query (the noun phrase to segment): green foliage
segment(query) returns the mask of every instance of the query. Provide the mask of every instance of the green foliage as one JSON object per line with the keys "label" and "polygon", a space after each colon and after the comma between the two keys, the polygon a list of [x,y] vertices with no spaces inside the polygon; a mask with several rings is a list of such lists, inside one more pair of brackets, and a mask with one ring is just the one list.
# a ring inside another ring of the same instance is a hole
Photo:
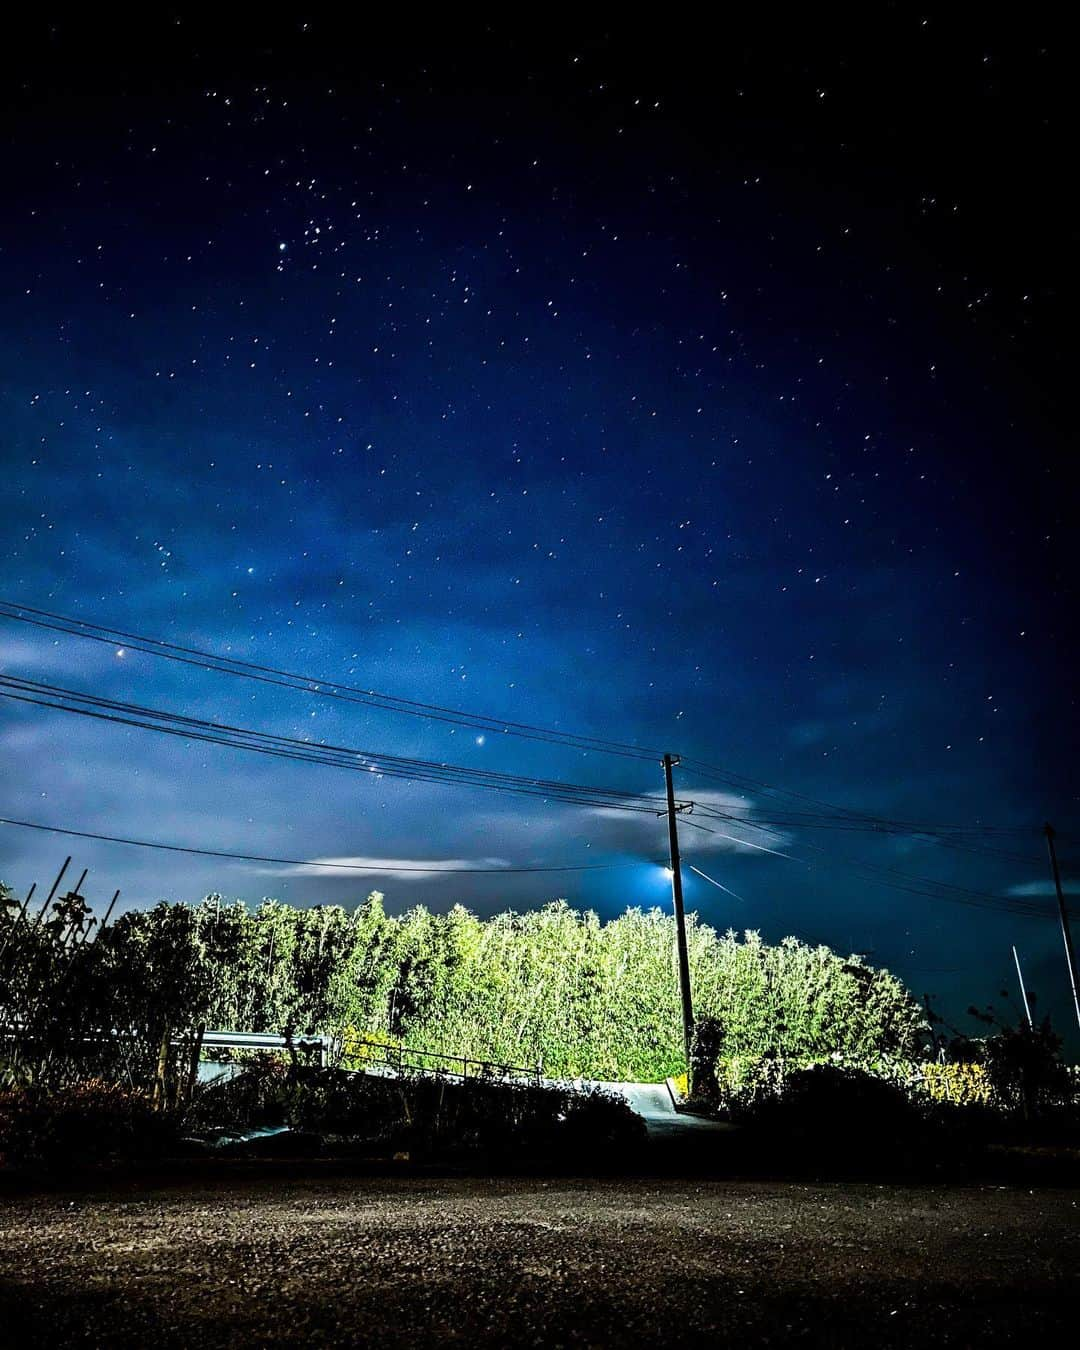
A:
{"label": "green foliage", "polygon": [[[6,923],[23,993],[20,1024],[37,1028],[35,1046],[70,1039],[74,1016],[81,1027],[122,1030],[126,1038],[113,1050],[123,1082],[145,1085],[152,1081],[161,1035],[206,1024],[212,1027],[305,1034],[351,1030],[355,1035],[400,1040],[414,1049],[542,1069],[548,1077],[656,1081],[685,1069],[674,954],[674,921],[657,910],[630,909],[608,924],[559,902],[526,914],[504,913],[483,921],[460,906],[441,916],[419,907],[399,917],[387,916],[378,892],[351,913],[334,905],[301,910],[266,899],[252,911],[212,895],[198,905],[166,904],[125,914],[94,940],[75,947],[57,937],[67,919],[58,913],[38,930],[24,922],[16,931],[9,910],[0,909],[0,947]],[[913,1054],[924,1032],[924,1015],[895,976],[791,938],[769,947],[754,933],[721,935],[691,920],[688,937],[696,1008],[703,1025],[717,1029],[710,1055],[804,1058],[833,1054],[864,1058]],[[16,981],[0,986],[0,1014]]]}

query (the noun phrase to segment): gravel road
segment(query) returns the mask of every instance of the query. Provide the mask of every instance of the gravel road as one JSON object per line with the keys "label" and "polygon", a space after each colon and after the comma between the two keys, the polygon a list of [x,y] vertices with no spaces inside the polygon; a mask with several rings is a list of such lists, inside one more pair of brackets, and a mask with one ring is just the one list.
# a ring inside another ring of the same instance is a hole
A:
{"label": "gravel road", "polygon": [[54,1192],[0,1198],[0,1342],[16,1346],[204,1347],[245,1345],[688,1346],[724,1339],[733,1345],[1058,1345],[1076,1328],[1080,1238],[1080,1192],[986,1187],[956,1188],[712,1181],[301,1176],[282,1173],[140,1185],[114,1183],[96,1193]]}

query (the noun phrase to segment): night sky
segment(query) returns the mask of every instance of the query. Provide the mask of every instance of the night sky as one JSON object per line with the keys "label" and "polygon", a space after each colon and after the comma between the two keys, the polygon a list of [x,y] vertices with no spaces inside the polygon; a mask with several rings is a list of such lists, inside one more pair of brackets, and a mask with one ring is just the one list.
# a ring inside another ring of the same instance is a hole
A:
{"label": "night sky", "polygon": [[[677,769],[679,797],[740,814],[822,809],[757,788],[756,782],[890,820],[1026,828],[1026,834],[967,834],[963,851],[924,835],[782,826],[682,830],[686,857],[736,894],[689,874],[686,901],[710,924],[825,941],[893,968],[955,1017],[1013,987],[1012,942],[1043,1008],[1068,1032],[1068,993],[1040,825],[1056,822],[1067,879],[1075,877],[1074,501],[1066,482],[1074,246],[1064,38],[1050,23],[880,5],[827,20],[718,16],[717,28],[608,31],[555,22],[533,32],[458,20],[338,21],[325,14],[28,20],[5,36],[0,277],[5,599],[366,689],[682,754],[752,780],[741,789]],[[351,904],[377,886],[393,910],[462,901],[483,914],[565,898],[610,916],[629,904],[670,904],[663,819],[269,759],[2,700],[3,815],[43,824],[248,854],[462,867],[621,865],[607,870],[467,876],[340,873],[154,853],[0,826],[0,874],[22,893],[72,853],[99,908],[118,885],[128,906],[205,894]],[[234,679],[0,619],[4,673],[281,735],[577,783],[660,792],[660,765],[471,730]],[[851,865],[866,863],[976,891],[998,907],[898,889]],[[1046,918],[1010,911],[1014,900],[1038,901]]]}

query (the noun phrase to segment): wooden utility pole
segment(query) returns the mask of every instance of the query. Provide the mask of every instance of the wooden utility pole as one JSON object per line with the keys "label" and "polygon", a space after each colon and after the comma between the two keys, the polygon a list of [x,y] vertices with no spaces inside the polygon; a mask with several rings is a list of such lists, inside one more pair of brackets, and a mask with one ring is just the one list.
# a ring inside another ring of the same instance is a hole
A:
{"label": "wooden utility pole", "polygon": [[1012,949],[1022,1000],[1022,1004],[1026,1020],[1029,1028],[1033,1028],[1033,1023],[1030,1006],[1026,992],[1019,957],[1015,944]]}
{"label": "wooden utility pole", "polygon": [[1055,832],[1051,824],[1047,823],[1044,828],[1047,840],[1053,878],[1058,903],[1061,926],[1066,955],[1073,1001],[1078,1023],[1080,1026],[1080,994],[1078,987],[1076,963],[1068,917],[1060,876],[1054,841]]}
{"label": "wooden utility pole", "polygon": [[662,763],[665,776],[669,833],[670,868],[672,880],[673,904],[676,926],[678,962],[685,1052],[687,1065],[688,1084],[691,1076],[691,1054],[694,1024],[683,896],[680,855],[677,825],[677,810],[675,802],[672,773],[673,765],[679,762],[677,757],[665,753]]}

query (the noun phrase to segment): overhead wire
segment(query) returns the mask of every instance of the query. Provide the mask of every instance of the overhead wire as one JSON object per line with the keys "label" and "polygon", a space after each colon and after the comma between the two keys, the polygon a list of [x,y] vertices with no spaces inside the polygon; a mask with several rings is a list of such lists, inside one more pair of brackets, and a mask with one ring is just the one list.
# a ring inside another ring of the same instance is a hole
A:
{"label": "overhead wire", "polygon": [[785,828],[834,829],[890,834],[921,835],[932,837],[945,846],[961,851],[998,857],[1004,860],[1027,863],[1034,861],[1033,855],[1024,855],[992,845],[971,843],[970,836],[980,835],[999,839],[1006,836],[1030,836],[1035,832],[1032,826],[983,826],[937,825],[893,819],[857,811],[741,775],[685,757],[681,762],[693,775],[731,787],[775,797],[787,797],[823,808],[817,813],[799,811],[783,806],[770,814],[767,807],[747,804],[743,809],[754,812],[754,817],[760,824]]}
{"label": "overhead wire", "polygon": [[[619,741],[584,735],[480,713],[473,713],[290,671],[136,633],[132,631],[0,598],[0,617],[108,645],[116,645],[200,668],[320,696],[484,731],[505,734],[594,753],[604,753],[651,762],[660,758],[661,752]],[[774,797],[791,799],[820,808],[817,813],[797,812],[785,807],[783,816],[764,817],[759,808],[747,806],[761,823],[793,828],[867,830],[871,832],[927,834],[939,839],[948,847],[975,853],[992,853],[1011,861],[1031,862],[1031,858],[956,838],[955,834],[987,836],[1030,833],[1030,827],[932,825],[893,820],[837,805],[690,757],[681,756],[680,763],[696,776]]]}
{"label": "overhead wire", "polygon": [[[659,799],[619,790],[527,778],[330,746],[213,723],[184,715],[146,708],[12,676],[0,675],[0,696],[110,722],[149,729],[185,739],[214,743],[267,755],[418,781],[455,783],[605,809],[657,815]],[[993,896],[876,865],[831,855],[817,845],[807,844],[835,861],[892,888],[914,894],[1031,916],[1044,916],[1048,911],[1030,902]],[[682,818],[697,829],[740,845],[803,864],[807,861],[693,821]],[[735,823],[772,834],[769,826],[738,817]],[[706,807],[702,809],[707,818],[729,820],[726,815]]]}
{"label": "overhead wire", "polygon": [[599,753],[658,762],[663,754],[622,742],[577,734],[539,725],[454,709],[439,704],[427,703],[328,679],[305,675],[124,630],[0,599],[0,617],[71,636],[140,652],[195,667],[343,701],[484,731],[504,734]]}
{"label": "overhead wire", "polygon": [[[998,896],[907,872],[901,869],[843,856],[804,839],[801,845],[822,854],[830,861],[855,872],[862,877],[910,893],[1030,917],[1050,917],[1049,907],[1017,897]],[[739,820],[739,824],[771,834],[770,827],[748,820]],[[742,846],[758,847],[751,841],[728,835],[721,835]],[[807,860],[773,850],[768,851],[810,866]],[[712,812],[705,808],[703,813],[710,817]],[[702,811],[700,804],[696,804],[696,810]]]}
{"label": "overhead wire", "polygon": [[1009,826],[932,824],[896,820],[833,803],[727,770],[715,765],[684,756],[680,764],[697,776],[752,791],[789,798],[820,808],[817,813],[802,813],[807,815],[827,813],[832,816],[841,815],[852,819],[891,825],[901,825],[916,831],[923,829],[942,829],[970,833],[1029,834],[1033,826]]}
{"label": "overhead wire", "polygon": [[269,756],[315,763],[413,781],[449,783],[543,798],[599,808],[654,813],[663,801],[635,791],[516,775],[350,747],[323,744],[215,722],[8,675],[0,674],[0,697],[104,721],[142,728],[186,739],[221,744]]}
{"label": "overhead wire", "polygon": [[338,871],[352,871],[360,873],[415,873],[447,875],[564,873],[623,869],[642,866],[642,861],[594,864],[480,867],[458,867],[387,864],[351,864],[341,861],[313,859],[300,859],[215,850],[116,836],[98,832],[77,830],[0,816],[0,824],[88,840],[211,858],[302,867],[315,867]]}
{"label": "overhead wire", "polygon": [[[413,781],[470,786],[602,809],[656,813],[663,801],[648,794],[516,775],[309,741],[240,728],[7,676],[0,676],[0,696],[80,715],[299,762],[311,762]],[[660,753],[638,746],[420,702],[247,661],[0,599],[0,616],[63,634],[127,648],[193,666],[319,696],[576,749],[652,761]],[[831,803],[684,756],[680,762],[694,776],[779,799],[774,814],[764,815],[759,804],[735,805],[726,813],[696,802],[700,815],[755,829],[855,830],[889,834],[921,835],[950,848],[1027,863],[1033,859],[987,844],[972,843],[972,837],[997,838],[1031,833],[1031,827],[933,825],[885,818]],[[990,896],[866,862],[838,859],[842,864],[897,877],[977,898],[979,903],[1002,901],[1012,912],[1043,913],[1035,908],[1016,909],[1025,902]],[[702,825],[683,816],[684,822],[745,846],[800,862],[806,861]],[[815,813],[783,805],[784,798],[819,808]],[[804,840],[806,846],[829,855],[822,847]]]}

